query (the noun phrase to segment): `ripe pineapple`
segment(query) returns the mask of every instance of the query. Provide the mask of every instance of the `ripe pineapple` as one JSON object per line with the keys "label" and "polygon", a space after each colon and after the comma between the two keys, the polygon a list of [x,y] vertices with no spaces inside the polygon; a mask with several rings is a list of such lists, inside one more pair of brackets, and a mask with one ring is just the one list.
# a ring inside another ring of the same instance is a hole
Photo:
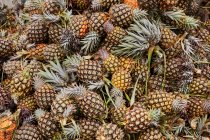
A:
{"label": "ripe pineapple", "polygon": [[109,10],[111,6],[117,4],[123,3],[123,1],[121,0],[93,0],[91,6],[91,7],[94,11],[98,11],[104,9],[108,10],[108,8]]}
{"label": "ripe pineapple", "polygon": [[106,124],[104,124],[100,126],[96,133],[96,140],[122,140],[124,138],[124,134],[123,130],[120,129],[122,128],[118,128],[118,126],[114,124],[110,123]]}
{"label": "ripe pineapple", "polygon": [[58,23],[54,24],[50,24],[48,32],[49,36],[49,39],[51,43],[60,43],[61,39],[61,36],[63,32],[63,30],[62,26]]}
{"label": "ripe pineapple", "polygon": [[59,0],[46,0],[44,3],[43,7],[43,11],[46,13],[52,14],[56,15],[61,13],[64,9],[65,7],[64,8],[65,5]]}
{"label": "ripe pineapple", "polygon": [[142,132],[140,132],[140,136],[139,136],[138,140],[166,140],[166,139],[159,129],[158,128],[150,127],[148,128]]}
{"label": "ripe pineapple", "polygon": [[16,106],[12,98],[11,99],[11,94],[8,90],[1,86],[0,87],[0,113],[5,111],[6,110],[13,110],[15,107]]}
{"label": "ripe pineapple", "polygon": [[132,76],[136,81],[138,77],[139,79],[139,81],[145,82],[146,80],[148,69],[148,67],[146,63],[145,62],[141,63],[138,63],[138,61],[135,65],[135,67],[132,72]]}
{"label": "ripe pineapple", "polygon": [[106,70],[109,72],[113,74],[115,72],[120,69],[121,65],[119,58],[117,56],[113,55],[112,54],[107,52],[106,50],[102,49],[100,49],[99,52],[101,59],[102,57],[103,63],[103,64]]}
{"label": "ripe pineapple", "polygon": [[47,61],[52,61],[56,59],[56,58],[60,60],[64,59],[65,55],[65,51],[60,45],[54,44],[49,44],[44,50],[43,54],[44,56],[44,60]]}
{"label": "ripe pineapple", "polygon": [[53,101],[51,105],[51,112],[55,119],[59,120],[68,119],[72,119],[73,115],[76,111],[75,106],[73,100],[63,94],[58,94],[57,96],[56,94],[56,98]]}
{"label": "ripe pineapple", "polygon": [[124,4],[128,5],[134,9],[138,9],[139,8],[139,4],[137,0],[124,0]]}
{"label": "ripe pineapple", "polygon": [[158,2],[158,4],[160,11],[167,11],[171,10],[178,4],[178,0],[157,0]]}
{"label": "ripe pineapple", "polygon": [[206,44],[210,44],[210,33],[207,29],[200,27],[198,27],[198,28],[191,31],[191,34],[195,37],[196,37],[200,39],[202,43]]}
{"label": "ripe pineapple", "polygon": [[21,71],[17,74],[12,77],[9,87],[9,89],[11,92],[12,96],[14,96],[18,98],[18,97],[22,97],[30,93],[32,86],[32,79],[27,70],[22,70],[24,71]]}
{"label": "ripe pineapple", "polygon": [[41,5],[39,4],[42,4],[35,0],[27,0],[24,5],[24,7],[23,12],[26,13],[27,13],[31,16],[35,14],[42,14],[43,12]]}
{"label": "ripe pineapple", "polygon": [[61,124],[57,121],[54,119],[53,115],[48,112],[46,112],[40,109],[39,109],[35,111],[35,115],[37,119],[38,123],[38,128],[42,135],[48,138],[52,138],[59,134],[61,130]]}
{"label": "ripe pineapple", "polygon": [[123,91],[125,91],[129,89],[131,85],[132,81],[132,77],[131,76],[130,71],[122,69],[119,69],[121,70],[115,72],[112,76],[111,83],[112,81],[113,86]]}
{"label": "ripe pineapple", "polygon": [[28,40],[31,43],[43,43],[47,41],[48,39],[48,29],[44,21],[36,21],[32,23],[31,23],[28,28],[27,34]]}
{"label": "ripe pineapple", "polygon": [[75,37],[78,38],[84,38],[88,31],[88,20],[86,16],[84,15],[73,15],[73,17],[72,17],[70,22],[68,26],[70,29],[71,30],[72,30]]}
{"label": "ripe pineapple", "polygon": [[36,100],[37,105],[42,109],[49,110],[53,101],[55,98],[57,93],[54,88],[54,87],[49,84],[44,82],[40,77],[34,77],[34,86],[35,90],[34,97]]}
{"label": "ripe pineapple", "polygon": [[34,59],[33,60],[29,61],[31,62],[24,68],[28,70],[30,75],[33,77],[38,74],[39,71],[42,70],[42,63]]}
{"label": "ripe pineapple", "polygon": [[158,2],[157,0],[139,0],[138,3],[139,1],[140,8],[141,8],[148,11],[148,12],[155,9],[155,7],[156,9],[158,5],[157,1]]}
{"label": "ripe pineapple", "polygon": [[185,113],[187,108],[187,101],[179,97],[178,98],[176,94],[170,93],[163,91],[153,91],[155,92],[150,92],[146,98],[145,96],[146,100],[144,102],[146,107],[149,109],[161,109],[162,112],[166,114],[170,114],[173,111],[183,113],[181,112]]}
{"label": "ripe pineapple", "polygon": [[188,117],[192,118],[197,117],[201,117],[205,115],[210,113],[210,101],[202,98],[200,97],[196,97],[196,96],[194,97],[190,97],[188,100],[188,108],[187,113]]}
{"label": "ripe pineapple", "polygon": [[189,92],[190,94],[199,95],[208,95],[210,92],[210,81],[208,79],[201,77],[197,77],[199,78],[194,78],[193,80],[189,85]]}
{"label": "ripe pineapple", "polygon": [[171,90],[172,90],[176,87],[173,87],[169,81],[165,80],[164,80],[162,76],[156,76],[152,75],[154,76],[150,76],[148,83],[148,85],[149,91],[162,90],[164,87],[166,91]]}
{"label": "ripe pineapple", "polygon": [[37,44],[35,47],[31,48],[28,50],[26,51],[28,52],[24,52],[27,56],[25,57],[32,59],[36,59],[41,61],[44,60],[44,56],[45,57],[43,53],[47,45],[45,44]]}
{"label": "ripe pineapple", "polygon": [[0,38],[0,57],[3,58],[8,57],[13,55],[15,51],[15,46],[14,48],[12,40],[4,38]]}
{"label": "ripe pineapple", "polygon": [[103,119],[105,117],[106,113],[106,108],[104,102],[99,94],[96,93],[91,91],[85,90],[87,89],[82,86],[77,86],[73,87],[69,87],[65,88],[62,90],[64,94],[68,94],[76,99],[78,105],[81,111],[84,115],[85,116],[89,118],[98,119]]}
{"label": "ripe pineapple", "polygon": [[133,11],[131,7],[125,4],[116,4],[112,6],[111,6],[109,10],[110,21],[111,21],[114,26],[124,27],[128,27],[133,21],[133,17],[134,17]]}
{"label": "ripe pineapple", "polygon": [[17,108],[26,110],[31,112],[31,113],[35,111],[37,109],[37,105],[34,97],[30,95],[22,98],[18,101],[18,105]]}
{"label": "ripe pineapple", "polygon": [[6,62],[3,64],[3,70],[6,75],[10,78],[19,71],[21,70],[22,66],[22,62],[19,60],[10,60]]}
{"label": "ripe pineapple", "polygon": [[14,136],[14,140],[27,140],[25,139],[30,140],[44,140],[43,136],[42,135],[37,127],[37,126],[29,124],[26,124],[22,126],[15,131]]}
{"label": "ripe pineapple", "polygon": [[133,59],[129,57],[121,57],[119,58],[120,60],[121,68],[129,71],[133,71],[132,70],[134,67],[135,63],[134,59]]}
{"label": "ripe pineapple", "polygon": [[90,0],[73,0],[71,1],[72,7],[76,8],[74,9],[83,10],[88,9],[88,8],[90,5]]}
{"label": "ripe pineapple", "polygon": [[109,21],[104,24],[104,29],[107,33],[107,35],[105,39],[105,42],[110,44],[114,46],[119,44],[122,38],[126,35],[127,35],[126,31],[122,28],[117,26],[115,26],[110,22]]}
{"label": "ripe pineapple", "polygon": [[125,129],[130,133],[137,133],[146,129],[153,123],[157,123],[160,117],[160,110],[151,110],[149,111],[145,109],[142,107],[133,107],[135,108],[131,108],[126,112],[125,119]]}

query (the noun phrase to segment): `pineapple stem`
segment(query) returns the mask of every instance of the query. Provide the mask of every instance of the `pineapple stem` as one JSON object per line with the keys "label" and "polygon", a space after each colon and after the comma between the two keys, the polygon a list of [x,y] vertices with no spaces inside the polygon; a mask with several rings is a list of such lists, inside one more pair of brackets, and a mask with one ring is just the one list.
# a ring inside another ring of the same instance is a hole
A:
{"label": "pineapple stem", "polygon": [[136,89],[139,79],[140,79],[140,75],[139,75],[136,81],[134,86],[134,90],[133,90],[130,102],[130,106],[132,106],[135,102],[135,98],[137,87]]}

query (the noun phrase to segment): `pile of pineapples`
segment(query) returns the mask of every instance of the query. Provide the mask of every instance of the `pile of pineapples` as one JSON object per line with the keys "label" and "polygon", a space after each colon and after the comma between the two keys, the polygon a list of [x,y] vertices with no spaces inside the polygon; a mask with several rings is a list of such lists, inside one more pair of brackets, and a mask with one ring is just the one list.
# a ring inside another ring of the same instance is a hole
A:
{"label": "pile of pineapples", "polygon": [[[0,97],[0,118],[11,114],[16,123],[12,139],[19,140],[122,140],[210,140],[210,134],[210,9],[210,2],[205,0],[104,0],[28,0],[20,2],[15,1],[12,10],[2,4],[0,8],[0,54],[1,74]],[[0,140],[6,140],[8,134],[4,133]]]}

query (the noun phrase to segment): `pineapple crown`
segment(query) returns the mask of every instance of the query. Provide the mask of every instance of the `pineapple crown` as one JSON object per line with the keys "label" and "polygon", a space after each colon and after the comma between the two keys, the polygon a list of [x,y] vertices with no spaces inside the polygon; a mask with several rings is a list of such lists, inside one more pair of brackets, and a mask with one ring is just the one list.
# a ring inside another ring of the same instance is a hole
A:
{"label": "pineapple crown", "polygon": [[97,47],[98,48],[100,41],[100,37],[98,33],[94,31],[91,31],[88,33],[87,34],[81,41],[82,46],[83,45],[81,49],[82,50],[83,50],[85,54],[87,54],[94,51],[94,49],[95,51]]}
{"label": "pineapple crown", "polygon": [[143,19],[141,18],[146,18],[148,15],[147,11],[140,9],[135,9],[133,10],[134,16],[134,20],[138,20],[136,21]]}
{"label": "pineapple crown", "polygon": [[186,114],[187,112],[188,105],[188,101],[184,99],[175,99],[172,104],[172,108],[173,108],[175,112],[183,114]]}
{"label": "pineapple crown", "polygon": [[89,81],[88,84],[88,90],[93,90],[102,88],[105,84],[103,80],[102,80],[95,82]]}
{"label": "pineapple crown", "polygon": [[128,30],[128,35],[127,35],[122,39],[122,43],[116,47],[113,48],[113,53],[117,55],[120,55],[129,57],[133,57],[137,58],[141,57],[144,52],[151,46],[149,45],[154,45],[160,41],[161,35],[159,23],[155,22],[156,21],[151,21],[148,19],[145,18],[137,21],[136,19],[134,22],[135,23],[131,25]]}
{"label": "pineapple crown", "polygon": [[168,11],[163,14],[164,16],[168,17],[172,20],[176,22],[179,26],[180,25],[184,26],[184,28],[189,29],[197,28],[199,25],[199,21],[195,19],[192,17],[186,15],[183,10],[177,9],[172,10],[174,11]]}
{"label": "pineapple crown", "polygon": [[63,113],[63,117],[66,118],[73,114],[75,111],[76,113],[76,109],[75,105],[71,104],[72,105],[68,105],[64,111]]}
{"label": "pineapple crown", "polygon": [[61,89],[61,93],[65,95],[67,95],[71,97],[73,97],[84,96],[84,95],[87,91],[85,87],[81,85],[77,86],[77,85],[73,87],[69,87]]}
{"label": "pineapple crown", "polygon": [[39,119],[45,115],[46,114],[46,110],[45,112],[44,110],[39,108],[40,109],[35,110],[34,114],[37,119]]}
{"label": "pineapple crown", "polygon": [[68,72],[76,72],[79,65],[80,65],[81,61],[85,60],[84,59],[83,57],[78,54],[77,55],[73,55],[70,57],[66,57],[68,58],[64,60],[63,64],[67,69]]}
{"label": "pineapple crown", "polygon": [[46,82],[51,83],[58,87],[60,87],[61,85],[61,87],[66,85],[69,80],[68,74],[64,67],[62,67],[58,59],[56,59],[56,62],[50,61],[50,65],[49,68],[43,65],[44,70],[42,72],[42,70],[37,74],[40,76],[44,78]]}
{"label": "pineapple crown", "polygon": [[63,127],[63,132],[66,137],[70,139],[75,139],[80,136],[80,132],[81,132],[79,125],[78,126],[74,120],[72,120],[72,123]]}
{"label": "pineapple crown", "polygon": [[116,97],[115,97],[114,101],[114,105],[116,109],[118,109],[124,106],[125,106],[125,99],[124,101],[123,96],[118,96]]}
{"label": "pineapple crown", "polygon": [[35,76],[34,78],[33,76],[34,84],[33,82],[35,90],[37,90],[42,87],[45,83],[45,81],[39,76]]}
{"label": "pineapple crown", "polygon": [[152,124],[156,126],[158,125],[160,119],[163,114],[160,109],[152,109],[150,110],[149,111],[149,115],[152,120],[151,124]]}

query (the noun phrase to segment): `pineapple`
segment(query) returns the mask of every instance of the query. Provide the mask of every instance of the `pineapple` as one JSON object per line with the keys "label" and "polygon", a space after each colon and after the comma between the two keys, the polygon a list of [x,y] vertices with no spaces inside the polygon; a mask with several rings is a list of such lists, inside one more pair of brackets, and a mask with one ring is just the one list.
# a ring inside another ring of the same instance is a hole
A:
{"label": "pineapple", "polygon": [[115,26],[108,21],[108,23],[107,21],[104,25],[104,29],[107,33],[107,35],[105,39],[105,42],[111,44],[109,45],[113,45],[114,46],[119,44],[122,38],[126,35],[127,35],[126,31],[122,28],[117,26]]}
{"label": "pineapple", "polygon": [[26,124],[22,126],[16,130],[14,136],[14,140],[27,140],[25,139],[30,140],[44,140],[43,136],[42,135],[38,129],[37,126],[29,124]]}
{"label": "pineapple", "polygon": [[149,111],[142,107],[132,107],[134,108],[130,108],[126,113],[125,118],[125,129],[130,133],[137,133],[146,129],[152,124],[154,123],[158,123],[158,121],[160,117],[160,110],[151,110]]}
{"label": "pineapple", "polygon": [[27,34],[28,40],[31,43],[45,43],[48,39],[48,27],[47,29],[46,25],[44,21],[36,21],[34,22],[29,25]]}
{"label": "pineapple", "polygon": [[0,113],[6,111],[4,110],[9,110],[7,109],[12,110],[16,107],[14,106],[16,106],[12,98],[11,99],[11,95],[10,92],[6,89],[4,87],[0,86],[0,106],[1,104],[0,109]]}
{"label": "pineapple", "polygon": [[88,8],[90,5],[90,0],[73,0],[71,1],[72,7],[76,8],[74,9],[83,10],[88,9]]}
{"label": "pineapple", "polygon": [[131,73],[130,71],[122,69],[119,69],[119,70],[115,72],[112,76],[111,83],[112,81],[113,86],[123,91],[125,91],[129,89],[132,83],[132,78],[130,73]]}
{"label": "pineapple", "polygon": [[18,105],[17,108],[20,109],[26,110],[31,112],[31,113],[35,111],[37,109],[37,105],[34,97],[32,96],[28,96],[24,97],[18,101]]}
{"label": "pineapple", "polygon": [[96,140],[122,140],[124,137],[124,133],[122,129],[121,131],[120,127],[119,129],[117,125],[110,123],[106,124],[104,124],[99,127],[96,133]]}
{"label": "pineapple", "polygon": [[129,57],[121,57],[119,58],[120,60],[121,68],[127,70],[132,71],[132,70],[134,67],[135,62],[134,59],[133,59]]}
{"label": "pineapple", "polygon": [[10,60],[6,62],[3,64],[3,70],[6,75],[11,78],[11,77],[19,71],[20,71],[22,67],[21,66],[22,64],[20,60]]}
{"label": "pineapple", "polygon": [[34,59],[33,60],[29,61],[31,62],[24,68],[28,70],[30,75],[33,77],[38,74],[39,71],[42,70],[42,63]]}
{"label": "pineapple", "polygon": [[[35,47],[31,48],[27,51],[22,54],[26,53],[24,54],[28,55],[25,57],[32,59],[36,59],[41,61],[44,60],[44,56],[45,57],[43,53],[45,49],[47,46],[46,44],[37,44]],[[20,53],[21,55],[21,52]]]}
{"label": "pineapple", "polygon": [[134,16],[133,11],[131,7],[125,4],[116,4],[112,6],[111,6],[109,10],[110,21],[111,21],[114,26],[124,27],[128,27],[133,21]]}
{"label": "pineapple", "polygon": [[94,92],[86,90],[87,89],[82,86],[74,86],[73,88],[69,87],[63,89],[62,92],[65,94],[69,94],[69,95],[74,97],[77,102],[78,105],[81,111],[84,115],[85,116],[89,118],[98,119],[103,119],[105,117],[106,113],[106,108],[104,102],[101,97],[101,96]]}
{"label": "pineapple", "polygon": [[191,31],[191,34],[195,37],[196,37],[200,39],[202,43],[206,44],[210,44],[210,34],[209,30],[206,29],[201,27],[198,27],[198,28]]}
{"label": "pineapple", "polygon": [[137,62],[135,65],[135,67],[132,72],[132,76],[136,81],[138,77],[140,81],[145,82],[147,77],[148,67],[146,63],[145,62],[141,63]]}
{"label": "pineapple", "polygon": [[158,4],[158,1],[156,0],[139,0],[138,3],[139,1],[140,8],[141,8],[148,11],[148,12],[157,8]]}
{"label": "pineapple", "polygon": [[57,121],[54,119],[53,115],[48,112],[46,112],[40,109],[39,109],[35,111],[35,115],[38,121],[38,128],[42,135],[48,138],[49,140],[49,138],[53,138],[59,135],[60,135],[61,128],[61,124]]}
{"label": "pineapple", "polygon": [[138,9],[139,8],[139,4],[137,0],[124,0],[124,4],[128,5],[134,9]]}
{"label": "pineapple", "polygon": [[70,29],[71,30],[73,31],[73,35],[77,38],[80,38],[78,39],[84,38],[88,31],[88,20],[86,16],[84,15],[73,15],[70,22],[68,26]]}
{"label": "pineapple", "polygon": [[39,1],[33,0],[27,0],[24,5],[24,7],[23,12],[26,13],[27,13],[31,16],[37,14],[42,14],[43,13],[42,8],[40,5]]}
{"label": "pineapple", "polygon": [[171,10],[178,4],[178,0],[157,0],[158,2],[158,4],[160,11],[167,11]]}
{"label": "pineapple", "polygon": [[11,92],[12,96],[14,96],[18,98],[18,97],[22,97],[30,93],[32,86],[32,79],[27,70],[22,70],[24,71],[21,71],[17,74],[12,77],[9,87],[9,89]]}
{"label": "pineapple", "polygon": [[94,11],[103,10],[101,9],[106,9],[106,10],[110,9],[111,6],[117,4],[123,3],[123,1],[121,0],[93,0],[91,6],[91,7]]}
{"label": "pineapple", "polygon": [[74,113],[76,112],[74,102],[69,97],[64,95],[65,94],[59,94],[55,96],[57,97],[53,100],[53,101],[51,105],[51,112],[54,117],[55,115],[55,119],[60,120],[67,119],[71,120],[73,116],[73,112]]}
{"label": "pineapple", "polygon": [[192,118],[196,117],[200,117],[210,113],[210,101],[202,98],[200,97],[196,97],[197,96],[193,97],[190,97],[188,100],[188,108],[187,113],[188,117]]}
{"label": "pineapple", "polygon": [[189,85],[189,91],[191,94],[198,95],[208,95],[210,92],[210,81],[208,79],[201,77],[197,77],[199,78],[194,78],[193,80]]}
{"label": "pineapple", "polygon": [[45,61],[52,61],[56,59],[56,58],[60,60],[64,59],[65,55],[65,51],[60,45],[54,44],[48,44],[43,53]]}
{"label": "pineapple", "polygon": [[13,44],[12,40],[4,38],[0,38],[0,57],[2,58],[6,58],[13,55],[15,52],[15,48]]}
{"label": "pineapple", "polygon": [[158,128],[150,127],[145,130],[146,131],[140,132],[140,136],[139,136],[138,140],[166,140],[166,139],[159,129]]}
{"label": "pineapple", "polygon": [[44,2],[43,9],[44,13],[52,14],[56,15],[61,13],[64,9],[65,7],[64,3],[63,3],[59,0],[47,0]]}
{"label": "pineapple", "polygon": [[54,24],[50,24],[48,32],[49,36],[49,39],[51,43],[60,43],[61,39],[61,36],[63,32],[63,30],[62,26],[58,23]]}
{"label": "pineapple", "polygon": [[51,107],[51,105],[57,94],[57,93],[54,88],[54,87],[49,84],[45,83],[40,77],[36,76],[35,78],[34,76],[34,86],[35,90],[34,97],[36,100],[37,105],[41,108],[47,110],[49,110]]}
{"label": "pineapple", "polygon": [[122,66],[121,65],[119,58],[117,56],[113,55],[110,53],[109,53],[105,50],[104,49],[100,49],[99,52],[101,59],[102,57],[103,63],[103,64],[106,70],[111,73],[113,74],[115,71],[120,70],[118,69]]}
{"label": "pineapple", "polygon": [[180,113],[184,112],[185,114],[187,107],[187,101],[183,99],[180,98],[182,97],[177,97],[177,95],[175,94],[162,91],[153,91],[155,92],[150,92],[146,98],[145,96],[146,100],[144,102],[146,107],[150,109],[161,109],[162,112],[166,114],[170,114],[173,111]]}

